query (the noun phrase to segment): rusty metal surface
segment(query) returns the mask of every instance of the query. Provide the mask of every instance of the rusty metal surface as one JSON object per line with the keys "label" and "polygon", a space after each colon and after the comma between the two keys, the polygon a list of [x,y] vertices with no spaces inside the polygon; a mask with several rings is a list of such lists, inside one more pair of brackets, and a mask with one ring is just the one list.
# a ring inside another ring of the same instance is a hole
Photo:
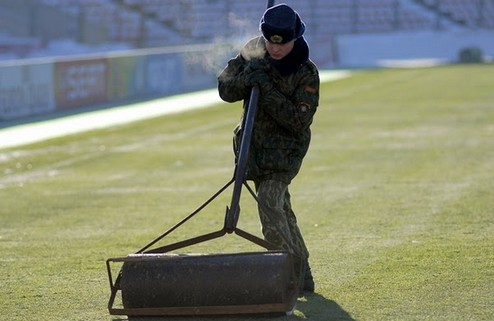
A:
{"label": "rusty metal surface", "polygon": [[[295,280],[291,255],[282,251],[259,252],[224,254],[186,255],[154,254],[136,254],[123,258],[112,259],[116,262],[123,262],[122,268],[112,288],[112,295],[109,305],[110,314],[121,315],[204,315],[258,313],[284,313],[292,309],[296,301],[297,290],[295,286]],[[114,308],[114,301],[118,291],[121,292],[122,308]]]}

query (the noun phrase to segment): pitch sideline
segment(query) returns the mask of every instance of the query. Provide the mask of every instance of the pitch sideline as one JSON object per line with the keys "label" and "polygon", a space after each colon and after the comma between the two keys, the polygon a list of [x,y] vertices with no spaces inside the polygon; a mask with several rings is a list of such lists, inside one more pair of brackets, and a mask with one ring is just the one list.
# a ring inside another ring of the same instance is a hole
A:
{"label": "pitch sideline", "polygon": [[[194,109],[205,108],[222,102],[219,97],[216,89],[210,89],[193,93],[184,94],[161,98],[149,101],[129,104],[114,108],[95,111],[32,123],[19,125],[0,129],[0,149],[19,146],[42,141],[53,138],[77,133],[120,125],[142,120],[185,111]],[[326,82],[333,81],[348,77],[352,72],[345,70],[332,70],[330,71],[320,71],[320,78],[321,82]]]}

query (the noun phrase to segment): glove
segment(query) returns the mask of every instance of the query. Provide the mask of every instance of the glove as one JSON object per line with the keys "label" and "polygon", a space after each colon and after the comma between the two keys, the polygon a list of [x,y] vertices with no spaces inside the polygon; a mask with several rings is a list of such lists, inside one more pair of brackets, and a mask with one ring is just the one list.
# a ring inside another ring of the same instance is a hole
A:
{"label": "glove", "polygon": [[246,85],[250,86],[251,87],[258,86],[261,91],[265,93],[272,89],[272,82],[270,77],[266,72],[264,69],[258,69],[251,72],[252,73],[246,75]]}
{"label": "glove", "polygon": [[254,58],[250,60],[249,60],[245,68],[246,75],[247,74],[254,72],[252,71],[261,70],[266,70],[267,68],[267,64],[265,60],[263,59]]}

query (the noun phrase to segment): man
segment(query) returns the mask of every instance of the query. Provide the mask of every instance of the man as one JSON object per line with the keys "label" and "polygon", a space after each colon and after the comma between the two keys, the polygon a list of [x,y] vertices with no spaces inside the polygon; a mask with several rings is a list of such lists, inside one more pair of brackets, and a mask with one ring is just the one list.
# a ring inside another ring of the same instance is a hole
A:
{"label": "man", "polygon": [[[254,125],[247,169],[247,179],[254,181],[259,203],[258,207],[264,238],[303,259],[305,267],[297,272],[304,273],[303,291],[314,292],[314,284],[310,267],[308,262],[309,254],[303,238],[297,225],[297,220],[291,206],[288,186],[298,173],[309,146],[311,135],[310,126],[319,101],[319,77],[317,68],[309,58],[309,48],[303,36],[305,25],[298,13],[284,3],[266,10],[260,22],[260,29],[262,36],[250,40],[236,57],[230,60],[218,78],[218,88],[220,96],[226,102],[244,101],[244,118],[252,87],[257,86],[260,90],[258,109]],[[242,130],[242,120],[235,130],[235,145],[239,146]]]}

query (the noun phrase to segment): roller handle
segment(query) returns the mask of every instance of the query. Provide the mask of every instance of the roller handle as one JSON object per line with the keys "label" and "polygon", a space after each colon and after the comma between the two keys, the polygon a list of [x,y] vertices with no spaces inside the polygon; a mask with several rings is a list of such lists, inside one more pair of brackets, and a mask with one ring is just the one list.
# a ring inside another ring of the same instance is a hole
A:
{"label": "roller handle", "polygon": [[[230,234],[235,231],[237,223],[239,218],[240,210],[239,204],[240,200],[242,186],[245,181],[246,170],[254,121],[257,109],[259,94],[259,88],[255,85],[251,91],[247,113],[243,123],[243,131],[234,176],[234,187],[230,207],[227,207],[226,211],[224,228],[226,232]],[[275,0],[267,0],[267,9],[275,5]]]}
{"label": "roller handle", "polygon": [[246,115],[244,120],[242,137],[241,139],[237,161],[234,174],[234,184],[232,198],[230,206],[227,209],[225,219],[225,229],[227,233],[232,233],[235,229],[238,221],[240,210],[239,203],[241,194],[242,186],[245,181],[248,157],[250,148],[254,122],[257,111],[257,108],[259,96],[259,88],[256,86],[252,88]]}

